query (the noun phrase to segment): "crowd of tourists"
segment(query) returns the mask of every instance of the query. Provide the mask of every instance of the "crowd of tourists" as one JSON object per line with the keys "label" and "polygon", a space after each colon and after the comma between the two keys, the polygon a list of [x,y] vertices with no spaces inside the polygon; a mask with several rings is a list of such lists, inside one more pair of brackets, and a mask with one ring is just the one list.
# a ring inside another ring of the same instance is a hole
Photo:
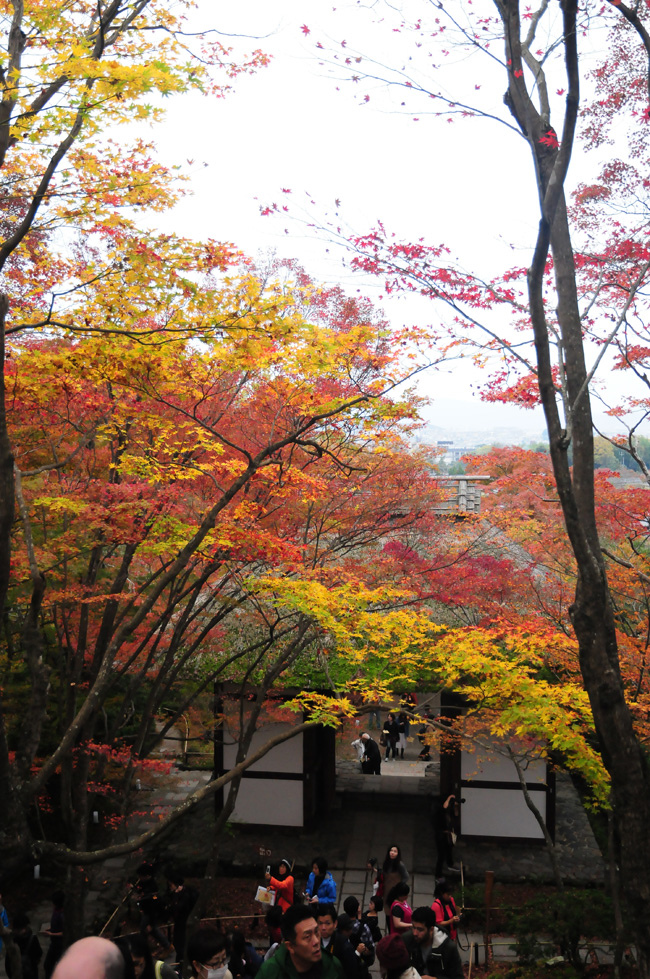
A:
{"label": "crowd of tourists", "polygon": [[187,961],[192,975],[201,979],[368,979],[376,961],[383,979],[461,978],[464,974],[456,942],[459,913],[446,879],[437,882],[430,906],[411,908],[409,876],[398,845],[390,845],[382,864],[373,858],[368,864],[370,895],[365,910],[357,897],[348,894],[337,911],[337,886],[324,857],[316,856],[303,890],[297,889],[291,862],[283,858],[273,872],[267,867],[266,884],[275,902],[266,912],[267,943],[255,946],[238,928],[227,932],[217,926],[204,923],[187,938],[187,923],[198,894],[180,875],[167,873],[167,896],[158,895],[155,866],[143,862],[132,890],[139,910],[139,931],[109,940],[101,937],[84,938],[64,950],[64,893],[52,895],[53,910],[49,928],[39,933],[50,940],[44,959],[38,934],[33,934],[28,917],[20,911],[11,920],[0,901],[0,921],[9,930],[5,962],[8,976],[21,974],[15,963],[19,955],[23,979],[38,979],[41,960],[45,979],[178,979],[183,961]]}

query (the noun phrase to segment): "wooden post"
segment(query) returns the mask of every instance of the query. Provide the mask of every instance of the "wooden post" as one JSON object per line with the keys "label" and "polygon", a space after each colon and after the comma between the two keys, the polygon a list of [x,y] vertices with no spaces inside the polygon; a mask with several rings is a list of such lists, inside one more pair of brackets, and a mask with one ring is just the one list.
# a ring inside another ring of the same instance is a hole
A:
{"label": "wooden post", "polygon": [[487,966],[491,957],[490,940],[490,926],[491,908],[494,879],[494,871],[486,871],[485,876],[485,901],[486,913],[484,941],[485,947],[485,964]]}

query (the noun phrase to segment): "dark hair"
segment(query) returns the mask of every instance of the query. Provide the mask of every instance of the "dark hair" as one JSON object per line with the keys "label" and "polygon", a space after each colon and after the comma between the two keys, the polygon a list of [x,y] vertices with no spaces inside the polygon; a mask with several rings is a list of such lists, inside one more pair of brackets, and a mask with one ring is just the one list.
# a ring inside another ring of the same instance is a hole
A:
{"label": "dark hair", "polygon": [[360,904],[359,900],[354,896],[349,896],[344,900],[343,907],[344,912],[353,918],[357,917]]}
{"label": "dark hair", "polygon": [[379,912],[383,911],[384,905],[383,896],[375,895],[370,899],[374,905],[375,911]]}
{"label": "dark hair", "polygon": [[337,923],[337,928],[341,931],[351,931],[354,927],[354,920],[348,914],[344,912],[338,916]]}
{"label": "dark hair", "polygon": [[435,883],[434,895],[434,899],[440,898],[447,893],[451,893],[452,889],[450,885],[445,878],[441,878]]}
{"label": "dark hair", "polygon": [[391,890],[387,896],[387,906],[390,908],[394,902],[403,897],[407,897],[410,892],[410,886],[403,881],[399,881]]}
{"label": "dark hair", "polygon": [[236,955],[243,956],[246,950],[246,939],[244,933],[238,929],[234,929],[231,936],[231,952],[232,956]]}
{"label": "dark hair", "polygon": [[192,968],[193,975],[197,974],[194,968],[194,961],[204,964],[216,954],[226,948],[225,935],[213,928],[205,927],[199,929],[189,940],[187,947],[187,956]]}
{"label": "dark hair", "polygon": [[[104,974],[107,979],[135,979],[135,971],[130,949],[129,944],[125,938],[119,938],[113,939],[116,954],[111,953],[107,955],[103,962],[105,971]],[[151,979],[154,977],[153,966],[150,973]],[[148,976],[145,970],[144,976]]]}
{"label": "dark hair", "polygon": [[[131,955],[145,960],[144,970],[142,974],[143,979],[154,979],[155,971],[151,950],[147,939],[139,933],[135,933],[122,940],[126,942]],[[120,945],[121,949],[124,946]]]}
{"label": "dark hair", "polygon": [[333,903],[318,903],[317,908],[316,917],[329,916],[335,923],[337,919],[337,913],[335,907]]}
{"label": "dark hair", "polygon": [[[384,872],[397,872],[400,870],[401,858],[401,848],[394,843],[387,848],[386,855],[383,864],[383,868]],[[390,856],[390,851],[394,846],[397,850],[397,856],[394,860]]]}
{"label": "dark hair", "polygon": [[319,889],[324,879],[327,872],[328,864],[326,858],[322,857],[315,857],[311,863],[317,866],[319,872],[315,875],[312,893],[312,897],[316,897]]}
{"label": "dark hair", "polygon": [[429,906],[422,906],[413,910],[411,920],[425,925],[427,929],[431,929],[435,925],[436,921],[435,913]]}
{"label": "dark hair", "polygon": [[295,941],[296,933],[296,925],[301,922],[310,919],[315,919],[315,914],[313,908],[307,905],[294,904],[288,908],[282,917],[281,924],[281,928],[283,939],[290,942]]}
{"label": "dark hair", "polygon": [[265,922],[270,927],[280,927],[283,914],[282,910],[279,905],[274,905],[267,910],[265,916]]}
{"label": "dark hair", "polygon": [[56,909],[61,909],[64,907],[65,899],[65,892],[62,890],[57,890],[53,892],[50,899]]}

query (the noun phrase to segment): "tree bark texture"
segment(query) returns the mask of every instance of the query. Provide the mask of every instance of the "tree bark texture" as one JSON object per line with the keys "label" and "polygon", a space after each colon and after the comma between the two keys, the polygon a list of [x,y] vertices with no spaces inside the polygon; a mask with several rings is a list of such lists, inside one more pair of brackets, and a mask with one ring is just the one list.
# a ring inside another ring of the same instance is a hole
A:
{"label": "tree bark texture", "polygon": [[[564,20],[564,52],[568,86],[567,113],[559,147],[548,144],[549,120],[539,112],[529,96],[523,76],[521,30],[518,0],[496,3],[504,23],[509,79],[506,101],[529,144],[534,161],[541,215],[534,257],[528,274],[530,315],[535,338],[540,393],[549,433],[550,451],[566,529],[576,561],[577,586],[570,614],[578,642],[581,673],[590,701],[603,758],[611,778],[614,819],[620,843],[622,888],[636,936],[641,977],[650,976],[650,787],[646,759],[633,728],[632,718],[626,704],[618,654],[615,621],[597,527],[594,498],[593,430],[573,250],[563,185],[571,152],[579,94],[576,39],[576,2],[568,0],[561,4]],[[557,299],[557,316],[566,385],[564,393],[565,423],[560,420],[543,295],[543,281],[549,254],[552,258]],[[573,469],[568,466],[568,445],[573,449]]]}

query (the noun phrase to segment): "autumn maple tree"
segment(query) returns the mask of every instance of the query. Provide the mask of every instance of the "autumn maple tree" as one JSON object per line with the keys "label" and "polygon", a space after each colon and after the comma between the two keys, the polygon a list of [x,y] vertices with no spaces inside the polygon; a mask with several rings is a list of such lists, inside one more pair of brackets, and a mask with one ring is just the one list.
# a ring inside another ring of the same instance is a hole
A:
{"label": "autumn maple tree", "polygon": [[[238,73],[265,65],[262,53],[239,61],[208,33],[187,32],[177,4],[142,0],[64,5],[37,1],[3,5],[8,31],[8,62],[2,73],[0,152],[3,198],[0,316],[4,370],[0,392],[0,597],[3,609],[2,706],[0,713],[0,803],[6,850],[15,861],[49,858],[68,868],[70,934],[81,932],[86,864],[143,845],[153,832],[97,849],[88,832],[93,800],[111,788],[127,807],[135,776],[167,729],[203,690],[222,677],[256,687],[257,703],[242,731],[236,768],[177,808],[174,820],[223,783],[233,783],[222,822],[234,804],[239,776],[256,759],[248,750],[267,692],[301,656],[325,643],[326,626],[282,595],[287,581],[349,607],[367,600],[356,580],[360,552],[422,519],[437,491],[430,470],[403,442],[417,408],[416,396],[395,391],[417,366],[405,352],[410,332],[394,332],[363,300],[316,287],[299,268],[278,263],[259,269],[231,246],[212,241],[192,242],[146,229],[142,215],[171,205],[183,190],[142,141],[126,142],[117,135],[123,123],[156,119],[162,96],[196,88],[219,97]],[[311,723],[335,720],[352,709],[348,701],[331,698],[313,705]],[[395,606],[389,586],[374,592],[373,611]],[[154,729],[155,714],[170,700],[175,705],[161,731]],[[53,812],[52,836],[39,823],[49,806]]]}

